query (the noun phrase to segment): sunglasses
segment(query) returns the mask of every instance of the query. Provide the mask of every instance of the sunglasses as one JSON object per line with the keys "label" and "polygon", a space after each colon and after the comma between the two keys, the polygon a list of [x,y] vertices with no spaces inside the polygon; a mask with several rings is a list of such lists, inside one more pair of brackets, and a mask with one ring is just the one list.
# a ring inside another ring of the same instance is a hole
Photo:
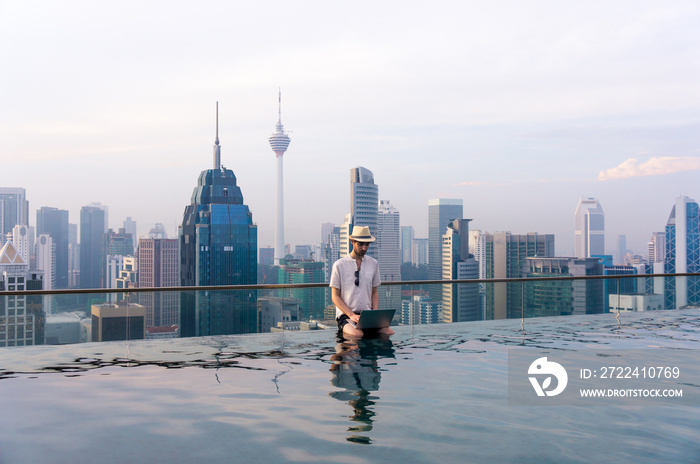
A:
{"label": "sunglasses", "polygon": [[355,286],[359,286],[359,276],[360,272],[361,271],[357,270],[355,272]]}

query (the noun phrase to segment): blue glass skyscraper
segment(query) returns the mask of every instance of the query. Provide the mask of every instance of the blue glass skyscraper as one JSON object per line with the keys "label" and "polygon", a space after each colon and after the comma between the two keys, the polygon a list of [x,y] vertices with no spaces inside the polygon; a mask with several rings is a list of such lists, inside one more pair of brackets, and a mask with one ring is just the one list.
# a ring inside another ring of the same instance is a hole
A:
{"label": "blue glass skyscraper", "polygon": [[[677,198],[666,226],[665,233],[665,240],[666,250],[664,264],[664,273],[668,274],[679,273],[700,273],[700,219],[698,202],[687,197],[683,196]],[[700,281],[695,277],[666,277],[665,282],[665,288],[664,292],[666,309],[673,309],[700,304]]]}
{"label": "blue glass skyscraper", "polygon": [[[252,214],[244,201],[233,171],[221,166],[218,133],[218,106],[217,102],[217,133],[214,146],[214,168],[202,171],[192,195],[191,204],[186,207],[179,233],[180,249],[180,281],[182,286],[246,285],[257,283],[257,226],[253,223]],[[181,302],[181,336],[199,336],[254,332],[256,328],[256,298],[253,291],[197,291],[183,294]]]}

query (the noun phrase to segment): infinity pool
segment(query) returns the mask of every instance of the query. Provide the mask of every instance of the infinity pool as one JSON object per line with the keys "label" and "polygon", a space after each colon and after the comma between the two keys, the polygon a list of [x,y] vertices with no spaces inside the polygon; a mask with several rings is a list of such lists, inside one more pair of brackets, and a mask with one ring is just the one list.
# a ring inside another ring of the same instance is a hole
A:
{"label": "infinity pool", "polygon": [[[510,349],[570,353],[592,350],[680,350],[686,352],[700,349],[700,310],[623,314],[618,321],[613,314],[524,320],[495,321],[396,328],[393,338],[342,342],[330,331],[284,333],[135,342],[8,348],[0,350],[0,463],[247,462],[319,462],[346,463],[389,462],[532,463],[649,462],[700,463],[700,405],[689,395],[676,405],[593,403],[589,406],[513,406],[509,404],[508,355]],[[685,356],[683,386],[686,392],[700,393],[698,362],[688,362]]]}

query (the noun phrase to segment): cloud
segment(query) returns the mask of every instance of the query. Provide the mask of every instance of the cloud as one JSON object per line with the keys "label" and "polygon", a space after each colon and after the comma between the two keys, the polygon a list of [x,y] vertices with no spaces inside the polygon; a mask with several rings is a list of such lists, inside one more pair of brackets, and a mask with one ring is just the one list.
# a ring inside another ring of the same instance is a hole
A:
{"label": "cloud", "polygon": [[639,164],[636,158],[630,158],[616,167],[601,171],[598,176],[598,180],[603,181],[628,178],[633,177],[661,175],[684,171],[695,170],[700,169],[700,157],[654,157],[645,162]]}
{"label": "cloud", "polygon": [[477,186],[484,185],[488,184],[486,182],[476,181],[466,181],[455,185],[460,186]]}

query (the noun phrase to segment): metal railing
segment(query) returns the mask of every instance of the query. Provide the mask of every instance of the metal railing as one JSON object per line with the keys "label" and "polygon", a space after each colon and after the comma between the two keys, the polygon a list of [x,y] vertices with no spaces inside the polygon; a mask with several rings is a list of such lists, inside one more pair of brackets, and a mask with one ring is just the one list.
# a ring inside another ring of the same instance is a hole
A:
{"label": "metal railing", "polygon": [[[0,296],[28,295],[105,294],[141,293],[156,292],[212,291],[259,290],[291,289],[302,288],[329,288],[329,283],[301,283],[299,284],[261,284],[239,285],[198,286],[114,288],[88,289],[20,290],[6,291],[0,291]],[[476,279],[434,280],[390,281],[382,282],[382,286],[428,285],[467,284],[509,283],[524,282],[598,280],[614,280],[660,278],[689,277],[700,277],[700,273],[678,273],[676,274],[640,274],[618,275],[570,276]]]}

